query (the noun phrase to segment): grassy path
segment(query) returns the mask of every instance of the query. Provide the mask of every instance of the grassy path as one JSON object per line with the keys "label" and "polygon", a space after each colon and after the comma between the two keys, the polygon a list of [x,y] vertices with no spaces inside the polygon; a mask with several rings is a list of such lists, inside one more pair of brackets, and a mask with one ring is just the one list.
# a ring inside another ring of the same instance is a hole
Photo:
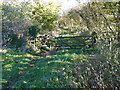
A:
{"label": "grassy path", "polygon": [[15,51],[10,50],[9,49],[7,53],[3,55],[3,60],[4,60],[2,65],[3,69],[3,88],[11,88],[15,83],[16,82],[21,78],[22,78],[23,75],[30,69],[34,67],[36,63],[38,63],[39,60],[38,59],[42,58],[40,57],[35,56],[25,53],[19,53]]}
{"label": "grassy path", "polygon": [[30,62],[28,66],[27,64],[27,68],[23,69],[21,73],[17,73],[14,77],[14,79],[6,83],[4,87],[2,88],[12,88],[12,87],[18,80],[19,82],[19,78],[20,80],[23,76],[24,78],[25,73],[26,73],[36,65],[39,61],[40,60],[37,60]]}
{"label": "grassy path", "polygon": [[[19,69],[16,74],[14,71],[16,70],[15,68],[8,73],[7,71],[10,69],[9,67],[6,67],[3,72],[4,78],[3,76],[3,80],[11,81],[14,82],[9,85],[9,86],[13,88],[79,88],[77,87],[83,88],[88,87],[86,88],[103,87],[118,87],[119,85],[119,77],[118,79],[119,74],[119,70],[118,66],[119,66],[116,62],[110,61],[105,60],[105,57],[93,52],[92,50],[88,50],[83,52],[83,50],[57,50],[53,55],[49,54],[44,58],[39,58],[35,56],[32,56],[28,55],[30,58],[29,59],[25,57],[27,55],[22,55],[23,60],[28,60],[29,66],[33,64],[34,65],[29,68],[27,68],[20,74],[19,74],[22,70]],[[18,60],[20,61],[18,65],[16,64],[14,64],[11,68],[16,67],[18,68],[22,59]],[[21,76],[17,79],[15,79],[14,76],[15,75]],[[10,77],[9,78],[4,75],[8,74],[9,74]],[[25,63],[22,63],[23,67],[26,67]],[[8,58],[10,59],[8,60],[13,60],[13,56],[12,59]],[[34,64],[30,62],[34,62],[33,61],[35,60]],[[11,73],[13,73],[15,74],[11,74]]]}
{"label": "grassy path", "polygon": [[[43,61],[45,60],[41,60],[44,58],[48,55],[52,55],[56,50],[57,49],[53,49],[47,53],[44,53],[46,54],[39,56],[41,57],[38,56],[36,57],[28,54],[27,56],[25,53],[25,55],[21,53],[20,52],[20,56],[19,54],[18,56],[17,53],[9,51],[10,53],[7,55],[4,56],[8,56],[4,58],[9,58],[9,60],[11,60],[10,56],[13,56],[12,59],[14,59],[11,61],[16,62],[13,64],[18,64],[22,61],[23,58],[28,58],[32,56],[33,60],[29,60],[31,61],[26,65],[26,68],[22,67],[24,69],[20,70],[20,73],[18,72],[15,73],[12,77],[14,76],[14,79],[10,79],[11,77],[7,80],[11,80],[9,81],[8,82],[4,84],[3,88],[11,88],[18,80],[19,82],[19,78],[20,80],[23,76],[24,78],[24,75],[38,63]],[[8,63],[10,64],[3,65],[3,70],[5,70],[4,65],[6,68],[6,65],[9,65],[13,63]],[[19,59],[18,60],[14,60],[16,59],[14,56],[17,55],[17,57],[19,57]],[[23,63],[24,61],[28,61],[27,60],[23,60],[23,61],[22,64],[24,64],[26,63]],[[17,68],[19,68],[19,64],[18,66]],[[16,67],[18,65],[14,66]],[[13,55],[11,54],[14,53]]]}

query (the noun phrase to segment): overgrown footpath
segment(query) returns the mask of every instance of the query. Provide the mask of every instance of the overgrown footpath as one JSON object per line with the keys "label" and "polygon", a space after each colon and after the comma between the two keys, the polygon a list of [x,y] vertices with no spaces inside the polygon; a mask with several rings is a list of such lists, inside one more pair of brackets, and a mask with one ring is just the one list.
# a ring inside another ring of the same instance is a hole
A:
{"label": "overgrown footpath", "polygon": [[37,60],[44,57],[42,57],[34,56],[30,54],[26,53],[18,52],[20,51],[15,50],[7,49],[9,50],[3,50],[2,52],[3,54],[2,59],[3,59],[2,66],[3,74],[2,72],[3,76],[2,74],[3,81],[2,79],[3,87],[6,88],[11,88],[14,83],[20,79],[18,78],[22,78],[27,71],[33,67],[34,67],[35,64],[40,60]]}
{"label": "overgrown footpath", "polygon": [[3,58],[3,81],[2,81],[4,89],[5,88],[9,87],[12,88],[80,88],[87,88],[106,87],[104,88],[110,87],[108,88],[113,87],[111,88],[119,87],[120,78],[119,77],[119,61],[117,60],[109,61],[103,56],[98,55],[100,54],[94,53],[93,49],[90,48],[86,50],[81,49],[77,50],[60,50],[56,51],[53,55],[49,55],[45,57],[47,58],[43,58],[39,56],[34,56],[27,53],[19,53],[16,51],[10,50],[4,51]]}

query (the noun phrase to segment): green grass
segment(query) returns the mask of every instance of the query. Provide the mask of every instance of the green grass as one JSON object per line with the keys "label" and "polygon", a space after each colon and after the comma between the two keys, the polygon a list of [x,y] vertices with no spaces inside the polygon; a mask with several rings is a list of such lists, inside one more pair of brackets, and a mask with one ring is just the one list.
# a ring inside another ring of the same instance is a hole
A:
{"label": "green grass", "polygon": [[58,55],[58,53],[61,54],[62,51],[58,51],[55,55],[51,56],[48,56],[47,58],[40,60],[41,61],[37,64],[35,65],[37,66],[33,68],[25,74],[25,76],[18,81],[14,86],[14,87],[18,87],[18,88],[20,87],[25,88],[23,87],[32,88],[40,88],[38,87],[45,88],[55,88],[60,87],[58,88],[67,87],[77,87],[76,83],[74,82],[75,78],[72,76],[74,73],[72,68],[74,67],[74,62],[79,62],[83,63],[83,62],[87,61],[86,58],[86,56],[82,55],[72,54],[72,55],[68,53],[66,54],[60,55]]}
{"label": "green grass", "polygon": [[[98,54],[93,53],[93,50],[91,49],[87,50],[83,50],[79,49],[81,50],[59,50],[52,55],[45,57],[47,58],[42,58],[38,56],[34,56],[26,53],[19,53],[15,51],[11,50],[8,50],[3,56],[4,59],[3,64],[3,85],[8,85],[5,83],[12,81],[21,73],[23,73],[21,78],[20,78],[11,86],[14,88],[79,88],[77,87],[84,88],[88,88],[93,87],[91,88],[100,87],[119,87],[119,80],[120,82],[119,73],[119,62],[117,59],[112,61],[108,60],[103,56],[101,56]],[[28,66],[30,66],[32,61],[37,61],[37,64],[36,64],[28,70],[24,72],[24,69],[28,68]],[[15,62],[16,60],[17,62],[17,63]]]}
{"label": "green grass", "polygon": [[34,56],[27,53],[19,53],[19,52],[15,50],[11,50],[9,49],[5,52],[3,52],[2,59],[3,59],[2,66],[2,77],[3,81],[2,79],[3,86],[7,84],[6,83],[11,81],[15,79],[14,78],[23,73],[23,71],[29,67],[30,66],[30,62],[31,63],[38,59],[39,57]]}

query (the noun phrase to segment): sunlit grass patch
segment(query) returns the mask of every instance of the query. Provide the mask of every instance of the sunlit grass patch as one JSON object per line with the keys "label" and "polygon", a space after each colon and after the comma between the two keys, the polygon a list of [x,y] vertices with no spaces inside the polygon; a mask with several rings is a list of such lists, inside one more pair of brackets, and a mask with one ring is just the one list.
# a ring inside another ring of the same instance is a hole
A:
{"label": "sunlit grass patch", "polygon": [[[4,79],[8,82],[3,82],[6,83],[13,80],[16,75],[23,74],[22,78],[19,79],[13,86],[13,87],[18,88],[64,88],[62,87],[67,88],[65,87],[75,88],[79,87],[83,88],[91,86],[92,87],[96,88],[98,84],[101,88],[102,86],[107,87],[107,85],[111,85],[111,78],[113,78],[117,86],[118,86],[117,82],[119,82],[119,78],[120,79],[118,75],[119,73],[119,63],[118,59],[111,60],[107,59],[106,58],[105,56],[101,56],[98,54],[92,54],[94,53],[87,54],[89,53],[85,54],[83,52],[75,50],[59,50],[53,55],[48,56],[44,58],[42,58],[38,56],[33,56],[26,53],[16,54],[18,55],[16,56],[12,54],[7,53],[7,58],[3,57],[5,58],[3,65],[3,79]],[[28,66],[33,66],[33,67],[24,73],[24,70],[27,69]],[[39,61],[35,64],[34,63],[35,61]],[[19,62],[17,63],[15,62],[14,60],[15,60]]]}
{"label": "sunlit grass patch", "polygon": [[0,53],[6,53],[8,51],[5,49],[0,49]]}
{"label": "sunlit grass patch", "polygon": [[[37,87],[35,88],[44,87],[42,88],[49,87],[77,87],[78,83],[77,83],[73,80],[76,79],[72,76],[73,72],[74,64],[75,62],[79,62],[79,63],[84,61],[88,61],[86,59],[87,56],[83,55],[84,54],[69,53],[61,54],[64,53],[64,50],[62,50],[55,53],[57,53],[57,54],[49,56],[40,60],[39,63],[37,63],[35,67],[34,67],[26,73],[24,77],[19,80],[14,86],[15,87],[22,87],[23,83],[24,85],[24,87],[30,87],[32,88]],[[27,80],[25,84],[23,80]]]}
{"label": "sunlit grass patch", "polygon": [[15,79],[12,78],[16,78],[17,75],[22,74],[24,70],[28,68],[30,64],[30,62],[34,61],[34,59],[38,58],[26,53],[18,52],[15,50],[8,49],[7,51],[6,49],[6,51],[2,56],[3,61],[2,64],[3,71],[2,72],[3,75],[2,76],[3,80],[5,80],[7,81],[3,83],[3,87],[5,84],[5,83],[9,82]]}
{"label": "sunlit grass patch", "polygon": [[[63,51],[57,51],[60,53],[52,56],[50,56],[44,59],[39,60],[43,62],[40,62],[33,68],[28,72],[30,73],[26,73],[26,75],[19,81],[15,84],[15,87],[21,87],[21,85],[25,84],[25,87],[39,87],[39,85],[42,87],[61,87],[66,86],[66,83],[68,83],[66,80],[70,79],[68,75],[67,77],[67,73],[70,72],[72,73],[71,69],[73,64],[72,62],[73,62],[80,59],[83,60],[84,56],[85,57],[84,55],[80,55],[75,53],[71,54],[73,53],[67,53],[63,54],[65,50],[61,50]],[[29,65],[30,61],[33,61],[33,59],[40,59],[37,57],[33,56],[29,54],[21,54],[23,55],[19,54],[17,56],[15,52],[15,54],[7,53],[7,58],[4,59],[6,59],[10,62],[7,63],[11,63],[12,67],[14,67],[14,68],[11,72],[11,73],[14,72],[13,74],[9,74],[11,77],[17,74],[19,74],[23,73],[23,70],[27,68],[26,65]],[[3,78],[7,78],[8,82],[10,79],[10,77],[5,77]],[[14,60],[18,61],[18,63],[15,63]],[[34,85],[30,85],[31,82]],[[23,80],[27,80],[28,81],[23,81]],[[19,85],[17,84],[18,82],[19,84]],[[30,81],[32,80],[33,82]],[[53,83],[56,82],[58,83]],[[61,84],[60,86],[58,85]],[[72,76],[71,78],[73,78]],[[59,55],[60,54],[62,55]],[[25,82],[27,83],[24,83]],[[43,83],[44,82],[46,83]]]}
{"label": "sunlit grass patch", "polygon": [[0,83],[7,83],[7,80],[6,79],[2,79],[1,81],[0,79]]}
{"label": "sunlit grass patch", "polygon": [[4,66],[4,68],[8,68],[13,66],[10,64],[8,64]]}

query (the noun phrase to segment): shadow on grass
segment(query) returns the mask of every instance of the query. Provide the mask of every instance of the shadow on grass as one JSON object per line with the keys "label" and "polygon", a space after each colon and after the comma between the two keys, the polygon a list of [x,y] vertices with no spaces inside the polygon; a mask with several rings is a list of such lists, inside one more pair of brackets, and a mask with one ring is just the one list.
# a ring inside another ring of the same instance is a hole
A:
{"label": "shadow on grass", "polygon": [[[103,59],[102,60],[101,56],[93,57],[89,57],[89,55],[93,54],[94,56],[94,53],[93,53],[95,49],[88,49],[88,51],[77,50],[73,50],[59,50],[53,55],[48,56],[45,58],[40,59],[36,59],[32,57],[30,58],[24,57],[24,59],[21,58],[23,61],[26,60],[25,62],[31,63],[30,62],[31,60],[35,60],[34,59],[39,61],[35,66],[28,71],[16,82],[15,83],[12,88],[79,88],[95,88],[106,87],[104,88],[111,87],[118,87],[119,85],[118,75],[120,74],[118,72],[119,68],[119,64],[113,61],[107,60],[103,57]],[[15,73],[17,73],[23,70],[18,69],[18,68],[21,63],[20,64],[16,64],[11,67],[12,69],[13,70],[9,72],[8,67],[6,69],[6,75],[9,74],[10,76],[10,77],[6,77],[3,79],[9,80],[7,81],[12,80],[8,78],[10,78],[14,79],[14,75],[18,75]],[[27,66],[24,62],[23,66],[24,65]],[[23,68],[25,66],[21,67]],[[17,60],[20,61],[22,60]],[[16,70],[15,68],[16,66]],[[12,74],[13,72],[13,76]],[[16,71],[18,72],[15,72]]]}
{"label": "shadow on grass", "polygon": [[[17,82],[16,81],[15,87],[38,87],[40,86],[37,86],[37,83],[33,83],[37,80],[40,80],[36,82],[38,82],[40,83],[41,81],[41,87],[67,87],[74,87],[73,85],[71,86],[68,80],[65,80],[69,78],[67,74],[69,74],[66,72],[72,72],[70,68],[75,60],[79,60],[81,63],[85,61],[86,61],[84,53],[87,55],[87,54],[92,53],[90,52],[94,49],[90,49],[84,50],[86,49],[75,50],[71,49],[73,50],[58,50],[54,55],[50,56],[47,57],[42,59],[38,59],[31,57],[27,57],[23,54],[14,53],[16,52],[11,53],[11,52],[6,55],[5,54],[3,65],[3,80],[5,80],[6,82],[3,81],[3,87],[7,85],[7,82],[10,82],[14,80],[14,78],[18,77],[21,73],[23,73],[26,68],[29,67],[30,63],[35,60],[38,60],[39,62],[39,64],[38,64],[30,70],[28,74],[26,72],[25,78],[23,78]],[[26,79],[30,81],[30,83],[24,85],[23,85]],[[48,83],[53,83],[49,85]],[[29,86],[24,86],[27,85],[29,84]],[[55,83],[56,81],[57,79],[57,83]],[[31,82],[33,85],[31,86]],[[65,83],[69,83],[69,84],[67,84]],[[61,86],[56,86],[59,85]],[[72,76],[71,78],[73,78]],[[19,82],[19,86],[18,84]],[[46,83],[43,83],[44,82]]]}
{"label": "shadow on grass", "polygon": [[98,53],[98,50],[94,48],[83,48],[79,49],[60,49],[56,52],[55,53],[57,56],[59,54],[60,55],[68,53],[71,54],[82,54],[86,55]]}
{"label": "shadow on grass", "polygon": [[7,85],[8,85],[9,82],[11,82],[16,78],[22,73],[24,73],[24,70],[28,68],[31,64],[31,62],[34,62],[38,60],[31,55],[32,56],[26,56],[26,53],[22,53],[24,54],[20,53],[10,52],[11,53],[8,52],[6,53],[2,56],[3,60],[2,65],[2,80],[3,78],[2,82],[2,86],[5,87]]}
{"label": "shadow on grass", "polygon": [[29,71],[27,72],[26,73],[23,78],[22,78],[18,81],[17,81],[13,87],[18,88],[59,88],[68,87],[72,87],[74,88],[78,86],[76,84],[75,86],[74,80],[75,80],[77,79],[73,77],[74,74],[73,69],[75,60],[76,61],[83,63],[87,60],[86,59],[85,56],[81,55],[73,54],[75,55],[73,55],[69,53],[61,55],[55,55],[57,54],[50,56],[47,57],[38,61],[41,61],[33,68]]}

